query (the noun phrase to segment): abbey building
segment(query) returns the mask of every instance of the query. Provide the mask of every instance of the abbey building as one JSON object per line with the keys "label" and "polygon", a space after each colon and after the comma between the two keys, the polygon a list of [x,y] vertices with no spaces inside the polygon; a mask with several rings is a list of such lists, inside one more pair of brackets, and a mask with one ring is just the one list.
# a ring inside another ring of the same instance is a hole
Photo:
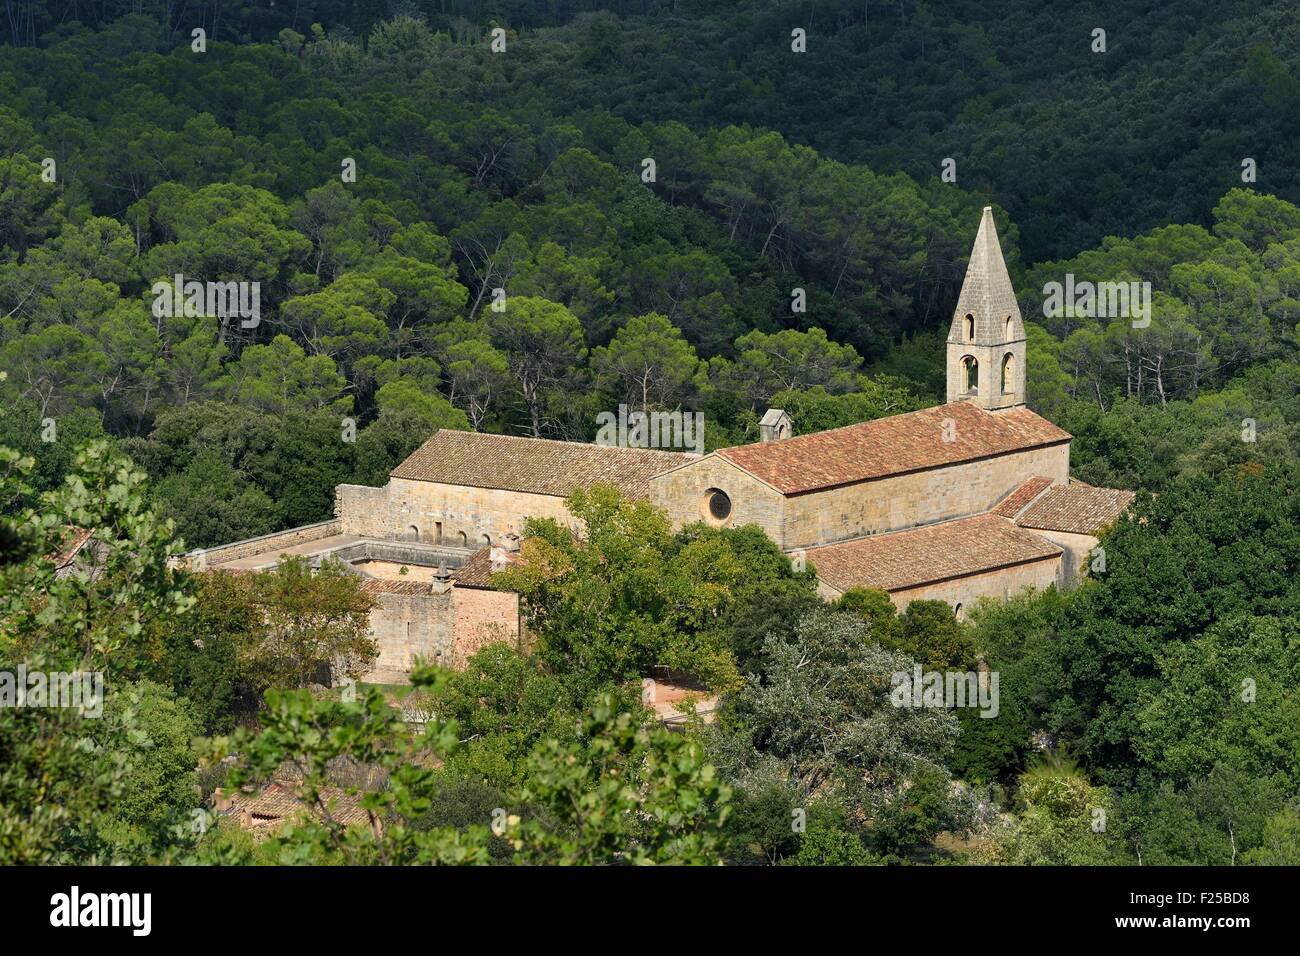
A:
{"label": "abbey building", "polygon": [[379,602],[371,622],[382,651],[374,679],[400,679],[416,656],[456,666],[489,639],[521,640],[517,598],[489,586],[493,565],[512,558],[528,517],[550,517],[574,525],[563,501],[574,489],[604,482],[667,511],[676,527],[700,520],[716,526],[758,525],[794,560],[814,566],[825,598],[864,587],[883,589],[900,608],[917,599],[946,600],[959,616],[978,598],[1005,598],[1029,588],[1070,587],[1086,568],[1099,530],[1122,514],[1133,494],[1081,484],[1070,479],[1070,436],[1025,405],[1025,331],[989,207],[984,210],[946,343],[947,403],[936,407],[807,435],[778,408],[763,416],[759,441],[702,455],[441,430],[394,469],[384,487],[338,486],[334,521],[209,550],[201,557],[206,567],[254,570],[270,567],[284,554],[339,558],[358,571]]}

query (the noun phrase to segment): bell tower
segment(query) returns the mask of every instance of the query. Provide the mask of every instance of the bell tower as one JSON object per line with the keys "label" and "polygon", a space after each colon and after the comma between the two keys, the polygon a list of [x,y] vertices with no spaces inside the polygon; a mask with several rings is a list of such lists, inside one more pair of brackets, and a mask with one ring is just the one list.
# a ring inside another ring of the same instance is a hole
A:
{"label": "bell tower", "polygon": [[1023,406],[1025,402],[1025,335],[1023,323],[998,239],[991,207],[985,206],[947,339],[947,402],[970,401],[989,411],[998,411]]}

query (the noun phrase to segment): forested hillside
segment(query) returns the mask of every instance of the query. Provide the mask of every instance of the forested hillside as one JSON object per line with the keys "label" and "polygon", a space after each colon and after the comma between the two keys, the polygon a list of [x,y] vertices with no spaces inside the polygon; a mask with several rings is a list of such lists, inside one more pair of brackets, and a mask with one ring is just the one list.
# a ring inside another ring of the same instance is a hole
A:
{"label": "forested hillside", "polygon": [[[574,104],[606,109],[631,122],[676,120],[698,129],[739,123],[773,130],[836,159],[926,181],[938,175],[943,158],[955,158],[959,185],[1006,208],[1020,229],[1027,258],[1036,260],[1073,254],[1111,235],[1129,235],[1171,222],[1207,224],[1214,204],[1238,179],[1244,157],[1258,161],[1260,188],[1293,201],[1300,199],[1300,175],[1293,161],[1300,133],[1300,14],[1290,3],[1200,0],[1131,3],[1113,0],[1085,5],[1033,4],[1015,0],[957,0],[940,4],[905,0],[823,0],[734,4],[723,0],[590,0],[580,3],[515,0],[409,0],[400,4],[312,0],[290,4],[115,0],[17,0],[0,36],[33,47],[47,31],[68,31],[71,20],[100,26],[126,13],[158,11],[163,28],[136,37],[147,48],[170,49],[202,25],[216,41],[273,41],[284,27],[306,35],[317,22],[335,37],[366,39],[377,23],[400,11],[419,15],[457,46],[429,66],[443,95],[567,112]],[[482,71],[478,40],[482,26],[504,24],[518,39],[508,66]],[[808,54],[792,60],[789,34],[797,27],[807,30]],[[1106,30],[1105,53],[1094,52],[1093,30]]]}
{"label": "forested hillside", "polygon": [[[0,717],[0,859],[43,862],[322,862],[1271,863],[1300,861],[1296,675],[1300,673],[1300,166],[1299,15],[1287,3],[1106,3],[1054,12],[1031,2],[600,3],[15,2],[4,4],[0,96],[0,658],[102,669],[124,688],[95,732],[95,761],[80,760],[73,718],[7,709]],[[256,579],[184,574],[168,562],[182,552],[327,518],[338,482],[377,483],[437,427],[589,441],[611,408],[702,411],[709,448],[755,439],[762,411],[780,405],[804,433],[943,402],[944,339],[982,207],[991,203],[1026,323],[1029,405],[1073,434],[1071,468],[1079,480],[1140,491],[1132,510],[1101,538],[1106,560],[1083,587],[974,608],[967,622],[936,600],[897,613],[882,592],[853,592],[832,606],[757,528],[673,528],[664,514],[601,489],[569,501],[585,532],[532,521],[524,548],[545,560],[505,572],[541,642],[536,656],[490,645],[464,671],[416,673],[432,719],[417,749],[375,690],[345,702],[304,691],[327,652],[282,649],[311,607],[329,607],[321,632],[364,657],[368,601],[354,578],[290,564]],[[328,824],[265,844],[189,830],[188,820],[220,780],[226,746],[263,772],[300,757],[313,787],[346,759],[383,771],[375,800],[392,827],[373,840]],[[1003,675],[1001,717],[889,708],[880,687],[915,662],[967,672],[984,665]],[[716,725],[681,737],[643,728],[637,680],[668,660],[725,695]],[[1065,280],[1151,283],[1151,320],[1044,313],[1045,286]],[[156,309],[156,284],[175,278],[258,284],[258,321]],[[107,569],[100,577],[54,574],[68,526],[95,529]],[[508,842],[488,836],[487,816],[501,806],[522,808]],[[203,771],[192,739],[242,726],[266,732],[210,741]],[[603,789],[608,766],[625,767],[638,787]],[[573,807],[594,800],[600,826],[578,825]],[[791,50],[793,28],[806,29],[807,53]]]}
{"label": "forested hillside", "polygon": [[[877,120],[876,108],[839,106],[827,128],[829,154],[801,145],[790,91],[745,89],[727,109],[699,101],[726,88],[712,75],[692,99],[666,91],[618,89],[637,74],[622,65],[657,63],[656,78],[726,65],[687,47],[649,55],[636,42],[748,35],[781,15],[775,10],[727,20],[728,30],[688,29],[707,9],[674,18],[602,15],[510,33],[506,53],[491,53],[486,32],[462,19],[446,31],[408,15],[377,23],[364,38],[307,24],[264,43],[170,44],[155,20],[133,14],[93,31],[65,23],[36,46],[4,47],[0,64],[5,185],[0,340],[14,409],[2,429],[12,446],[33,449],[47,418],[71,437],[102,432],[125,440],[198,546],[325,516],[338,480],[378,481],[424,432],[441,425],[590,440],[598,411],[618,404],[703,410],[710,447],[753,438],[755,414],[779,399],[806,431],[941,400],[941,339],[983,196],[977,182],[941,183],[936,168],[897,173],[883,154],[842,149],[830,127]],[[1295,208],[1232,179],[1193,202],[1166,197],[1162,208],[1201,220],[1140,234],[1144,216],[1127,200],[1115,206],[1127,235],[1064,262],[1021,263],[1018,219],[1000,214],[1002,235],[1031,328],[1030,402],[1078,435],[1077,468],[1090,480],[1154,487],[1208,455],[1248,417],[1259,421],[1264,439],[1289,456],[1299,221]],[[1097,279],[1146,278],[1155,288],[1154,326],[1042,319],[1041,285],[1068,271]],[[255,328],[151,315],[152,284],[176,275],[260,283],[262,320]],[[1001,153],[994,167],[1017,175],[1015,192],[1058,214],[1066,209],[1036,177],[1045,167]],[[851,43],[855,23],[828,24],[828,41]],[[515,303],[503,314],[487,308],[497,287]],[[1087,178],[1065,170],[1057,177],[1082,196]],[[925,111],[880,122],[896,134]],[[633,385],[650,356],[654,390]],[[898,40],[925,11],[888,26]],[[60,455],[52,450],[41,466],[56,481]],[[346,418],[357,422],[357,441],[339,441]],[[250,20],[240,29],[262,35],[277,24]],[[760,83],[760,65],[729,70]],[[806,311],[793,309],[795,289],[806,290]],[[810,51],[800,63],[840,62]],[[770,55],[795,56],[783,40]]]}

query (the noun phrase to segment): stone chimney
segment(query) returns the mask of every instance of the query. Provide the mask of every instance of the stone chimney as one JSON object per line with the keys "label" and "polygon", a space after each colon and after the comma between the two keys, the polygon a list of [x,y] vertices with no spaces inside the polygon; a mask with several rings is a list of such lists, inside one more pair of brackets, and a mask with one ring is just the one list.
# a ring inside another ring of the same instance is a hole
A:
{"label": "stone chimney", "polygon": [[760,441],[765,443],[785,439],[792,436],[792,421],[784,410],[772,408],[767,410],[759,423]]}

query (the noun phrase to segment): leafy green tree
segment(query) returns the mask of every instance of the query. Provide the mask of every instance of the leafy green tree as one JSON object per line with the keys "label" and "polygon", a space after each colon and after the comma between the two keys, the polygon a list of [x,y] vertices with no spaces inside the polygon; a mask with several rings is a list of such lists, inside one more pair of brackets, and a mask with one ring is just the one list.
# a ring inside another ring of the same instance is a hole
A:
{"label": "leafy green tree", "polygon": [[520,793],[525,804],[538,807],[539,814],[520,823],[512,838],[523,862],[589,865],[604,863],[707,865],[719,862],[730,794],[698,742],[660,727],[646,729],[626,710],[619,710],[612,696],[598,698],[582,727],[581,740],[567,744],[548,739],[531,756],[526,781]]}
{"label": "leafy green tree", "polygon": [[901,624],[897,609],[887,592],[878,589],[864,588],[854,588],[844,593],[834,604],[837,609],[859,616],[868,623],[874,638],[884,646],[896,646],[900,639]]}
{"label": "leafy green tree", "polygon": [[[58,228],[64,215],[57,185],[43,179],[41,165],[36,159],[17,151],[0,156],[0,220],[4,225],[0,231],[0,248],[11,248],[19,252],[39,243]],[[16,114],[6,108],[4,117],[6,127],[15,125]],[[32,142],[30,127],[27,142]]]}
{"label": "leafy green tree", "polygon": [[[128,681],[157,671],[163,637],[172,622],[193,604],[184,575],[168,566],[176,551],[173,529],[147,508],[143,475],[101,441],[80,450],[63,485],[43,495],[39,506],[7,507],[30,499],[31,461],[0,447],[0,500],[6,503],[0,536],[0,670],[14,675],[21,664],[28,672],[101,674],[107,695],[100,718],[93,692],[80,707],[0,707],[0,859],[7,863],[138,862],[161,850],[165,824],[192,805],[193,795],[184,789],[184,755],[191,730],[182,714],[153,689],[140,690],[148,704],[132,706]],[[82,562],[59,575],[52,557],[68,546],[71,528],[92,531]],[[156,753],[143,745],[154,734],[158,735]]]}
{"label": "leafy green tree", "polygon": [[643,411],[678,408],[690,402],[692,396],[703,383],[703,368],[693,348],[664,315],[652,314],[630,318],[618,331],[609,345],[595,349],[592,354],[592,364],[598,375],[608,376],[611,390],[632,409]]}
{"label": "leafy green tree", "polygon": [[[0,603],[0,647],[8,654],[35,655],[132,677],[146,671],[160,656],[160,637],[171,616],[192,606],[183,574],[169,567],[167,560],[180,552],[174,527],[147,506],[146,476],[105,442],[91,442],[79,451],[63,486],[44,495],[39,507],[20,511],[13,526],[31,558],[5,568],[5,586]],[[91,531],[90,565],[78,573],[59,575],[51,557],[64,550],[76,528]],[[19,491],[32,465],[6,449],[6,477]],[[128,645],[133,653],[117,655],[114,650]]]}
{"label": "leafy green tree", "polygon": [[1300,863],[1300,813],[1289,807],[1271,817],[1265,824],[1260,845],[1243,854],[1243,862],[1249,865],[1278,866],[1294,866]]}
{"label": "leafy green tree", "polygon": [[379,487],[385,484],[392,469],[407,457],[433,434],[428,418],[420,409],[409,409],[388,410],[356,435],[354,483]]}
{"label": "leafy green tree", "polygon": [[504,353],[525,409],[532,435],[541,438],[544,411],[549,393],[562,388],[574,378],[577,364],[587,355],[581,323],[565,306],[532,297],[517,296],[508,298],[505,310],[501,312],[489,311],[488,321],[493,343]]}
{"label": "leafy green tree", "polygon": [[293,411],[324,409],[343,414],[351,410],[352,398],[345,394],[347,384],[328,355],[307,355],[304,349],[286,335],[277,335],[269,345],[251,345],[244,349],[238,361],[227,366],[227,392],[232,400],[248,407],[280,415]]}
{"label": "leafy green tree", "polygon": [[506,355],[491,344],[486,327],[480,323],[454,321],[441,326],[435,340],[434,353],[442,363],[448,386],[448,399],[464,411],[473,430],[481,430],[492,417],[500,413],[511,384],[510,364]]}
{"label": "leafy green tree", "polygon": [[184,531],[186,547],[203,548],[253,537],[276,530],[279,512],[274,502],[263,490],[252,485],[214,450],[204,449],[182,471],[172,474],[155,485],[154,498],[162,513]]}
{"label": "leafy green tree", "polygon": [[375,396],[381,419],[385,416],[417,417],[422,426],[419,432],[426,438],[441,428],[465,430],[470,429],[470,422],[464,412],[454,406],[439,393],[426,391],[420,388],[419,384],[408,379],[396,379],[381,386]]}
{"label": "leafy green tree", "polygon": [[245,640],[238,649],[241,669],[248,674],[257,690],[272,688],[301,688],[321,681],[327,672],[330,679],[349,678],[356,681],[368,672],[379,651],[369,632],[369,613],[375,601],[363,592],[361,581],[336,562],[325,562],[314,572],[304,558],[286,557],[271,571],[248,576],[246,598],[259,618],[257,629],[238,635]]}
{"label": "leafy green tree", "polygon": [[[746,599],[738,599],[730,628],[729,641],[741,672],[760,674],[764,662],[763,649],[768,636],[774,634],[786,641],[792,640],[800,618],[821,604],[821,600],[802,579],[772,581],[769,587],[752,594]],[[890,619],[895,613],[890,605]]]}
{"label": "leafy green tree", "polygon": [[[257,855],[278,863],[419,864],[485,864],[493,859],[492,841],[504,840],[515,862],[535,864],[705,864],[718,862],[730,793],[693,739],[659,728],[647,729],[610,696],[597,701],[583,720],[580,742],[541,741],[529,755],[527,779],[506,808],[462,829],[431,825],[426,818],[446,782],[428,758],[453,756],[458,746],[456,725],[434,718],[419,735],[411,736],[397,714],[374,688],[363,688],[353,701],[317,699],[305,692],[271,692],[258,734],[242,729],[231,738],[214,740],[205,757],[214,761],[237,749],[241,759],[230,780],[235,787],[268,778],[288,759],[302,772],[295,790],[306,811],[302,819],[272,835],[260,849],[215,834],[200,847],[196,858],[203,862],[248,863]],[[371,825],[347,827],[336,818],[328,768],[347,758],[386,770],[387,786],[359,794]],[[411,677],[417,688],[429,688],[438,680],[434,671],[418,670]]]}
{"label": "leafy green tree", "polygon": [[951,606],[943,601],[924,600],[910,602],[900,617],[898,629],[893,632],[893,644],[882,638],[881,645],[895,649],[921,662],[923,666],[936,670],[969,670],[975,666],[975,649],[970,629],[956,619]]}
{"label": "leafy green tree", "polygon": [[831,394],[821,384],[805,390],[787,389],[774,393],[770,399],[772,406],[782,408],[790,415],[796,431],[805,434],[841,427],[918,409],[924,404],[899,384],[860,377],[853,391],[843,394]]}
{"label": "leafy green tree", "polygon": [[1258,849],[1261,855],[1269,853],[1267,838],[1272,824],[1272,839],[1277,840],[1278,815],[1285,810],[1285,797],[1273,782],[1219,767],[1181,789],[1168,782],[1132,793],[1122,806],[1130,820],[1128,839],[1134,855],[1145,865],[1197,865],[1230,866],[1248,862],[1243,855]]}
{"label": "leafy green tree", "polygon": [[[911,673],[913,660],[874,644],[867,623],[852,615],[822,607],[802,618],[791,640],[770,634],[764,646],[763,679],[748,674],[742,687],[727,699],[723,716],[710,733],[710,750],[728,779],[740,779],[768,761],[776,760],[798,792],[807,796],[834,793],[850,808],[857,829],[894,852],[912,851],[917,845],[904,846],[898,818],[915,782],[933,775],[948,779],[943,763],[957,735],[956,719],[946,710],[892,706],[890,699],[894,673]],[[912,835],[924,844],[918,829]]]}
{"label": "leafy green tree", "polygon": [[470,658],[464,671],[447,672],[441,682],[430,688],[421,704],[426,709],[456,723],[466,744],[447,759],[449,769],[460,776],[485,781],[503,790],[519,784],[524,777],[526,756],[544,739],[573,742],[581,715],[562,679],[540,669],[536,663],[503,643],[488,644]]}
{"label": "leafy green tree", "polygon": [[884,861],[865,847],[859,837],[849,829],[828,824],[824,825],[813,824],[801,841],[798,852],[782,862],[795,866],[844,867],[856,867],[882,865]]}
{"label": "leafy green tree", "polygon": [[52,325],[42,330],[18,337],[4,345],[2,357],[9,381],[19,390],[20,396],[36,402],[42,419],[51,413],[57,415],[81,405],[93,404],[99,397],[101,376],[107,368],[108,362],[92,337],[68,325]]}
{"label": "leafy green tree", "polygon": [[[295,824],[271,836],[261,847],[229,839],[216,829],[199,847],[195,858],[201,863],[246,864],[258,857],[281,865],[346,863],[350,865],[481,864],[488,863],[489,820],[461,831],[445,827],[414,827],[411,821],[427,812],[435,777],[426,755],[450,753],[457,743],[453,726],[432,720],[418,737],[410,737],[399,715],[374,688],[363,688],[352,701],[314,698],[308,691],[270,691],[257,734],[240,727],[231,737],[215,738],[205,745],[204,761],[213,763],[236,751],[240,760],[227,781],[232,787],[253,786],[273,775],[290,759],[301,774],[294,790],[305,811]],[[347,827],[335,816],[339,808],[331,794],[330,766],[349,760],[376,766],[387,772],[388,787],[363,794],[362,803],[370,822],[368,827]]]}
{"label": "leafy green tree", "polygon": [[124,775],[120,797],[114,801],[110,817],[98,824],[98,837],[110,848],[113,859],[147,863],[159,847],[169,847],[178,841],[177,832],[191,831],[200,806],[195,770],[198,758],[191,744],[199,729],[188,699],[175,697],[169,689],[149,681],[118,686],[106,699],[104,718],[91,724],[94,744],[124,758]]}
{"label": "leafy green tree", "polygon": [[[521,560],[493,578],[500,587],[520,592],[529,625],[540,638],[539,657],[548,667],[586,689],[641,678],[656,664],[691,673],[713,687],[728,687],[738,679],[727,630],[733,613],[764,589],[797,579],[788,559],[757,528],[711,529],[695,524],[673,535],[666,515],[645,502],[625,502],[612,487],[598,485],[574,492],[567,501],[568,510],[583,523],[579,535],[547,518],[527,522]],[[797,577],[809,592],[813,588],[810,574]]]}
{"label": "leafy green tree", "polygon": [[249,457],[242,468],[257,485],[275,496],[279,510],[278,524],[284,528],[325,520],[333,514],[335,487],[349,479],[354,468],[354,444],[347,441],[353,425],[322,409],[314,413],[291,412],[278,422],[273,419],[268,423],[276,429],[266,448]]}
{"label": "leafy green tree", "polygon": [[1019,780],[1018,797],[1023,809],[1008,831],[1004,832],[991,861],[1015,865],[1071,865],[1075,866],[1108,865],[1126,862],[1118,816],[1109,793],[1102,788],[1092,786],[1078,769],[1067,761],[1044,762],[1029,769]]}
{"label": "leafy green tree", "polygon": [[388,328],[379,316],[397,299],[370,277],[350,273],[341,277],[317,293],[292,298],[285,302],[280,311],[279,323],[294,331],[296,340],[305,342],[313,356],[327,356],[350,366],[357,356],[384,352],[388,347]]}
{"label": "leafy green tree", "polygon": [[822,328],[812,328],[807,333],[789,329],[773,334],[756,330],[736,339],[737,360],[734,364],[715,358],[711,363],[711,373],[717,382],[740,390],[757,406],[768,405],[775,394],[789,390],[821,386],[831,393],[853,392],[862,359],[851,346],[842,346],[830,341]]}
{"label": "leafy green tree", "polygon": [[1157,659],[1174,642],[1192,641],[1217,621],[1243,614],[1291,614],[1300,598],[1287,542],[1297,537],[1294,497],[1286,492],[1294,480],[1290,466],[1176,481],[1159,497],[1138,497],[1131,517],[1121,518],[1102,540],[1107,568],[1063,605],[1064,617],[1055,624],[1057,638],[1046,647],[1039,671],[1047,679],[1042,689],[1048,728],[1078,741],[1081,756],[1119,781],[1130,777],[1136,765],[1133,743],[1139,736],[1140,701],[1158,678]]}
{"label": "leafy green tree", "polygon": [[262,299],[264,307],[283,284],[293,269],[309,255],[312,243],[290,226],[290,212],[282,201],[266,190],[238,183],[215,182],[194,191],[172,181],[152,189],[132,218],[146,218],[158,240],[143,256],[142,275],[147,284],[157,279],[169,280],[176,274],[202,281],[257,281],[267,286]]}
{"label": "leafy green tree", "polygon": [[198,729],[203,734],[230,732],[237,717],[257,708],[259,701],[253,677],[241,664],[241,650],[254,644],[265,622],[260,610],[248,598],[247,582],[236,575],[214,572],[195,576],[195,606],[177,621],[168,636],[165,663],[170,684],[178,698],[186,698],[193,712]]}
{"label": "leafy green tree", "polygon": [[1208,774],[1215,767],[1231,768],[1254,777],[1280,779],[1289,790],[1300,784],[1300,741],[1295,740],[1296,677],[1300,662],[1295,619],[1241,618],[1226,620],[1193,641],[1171,643],[1157,661],[1160,676],[1143,695],[1138,716],[1139,738],[1134,742],[1140,758],[1154,769],[1159,779],[1178,786]]}

